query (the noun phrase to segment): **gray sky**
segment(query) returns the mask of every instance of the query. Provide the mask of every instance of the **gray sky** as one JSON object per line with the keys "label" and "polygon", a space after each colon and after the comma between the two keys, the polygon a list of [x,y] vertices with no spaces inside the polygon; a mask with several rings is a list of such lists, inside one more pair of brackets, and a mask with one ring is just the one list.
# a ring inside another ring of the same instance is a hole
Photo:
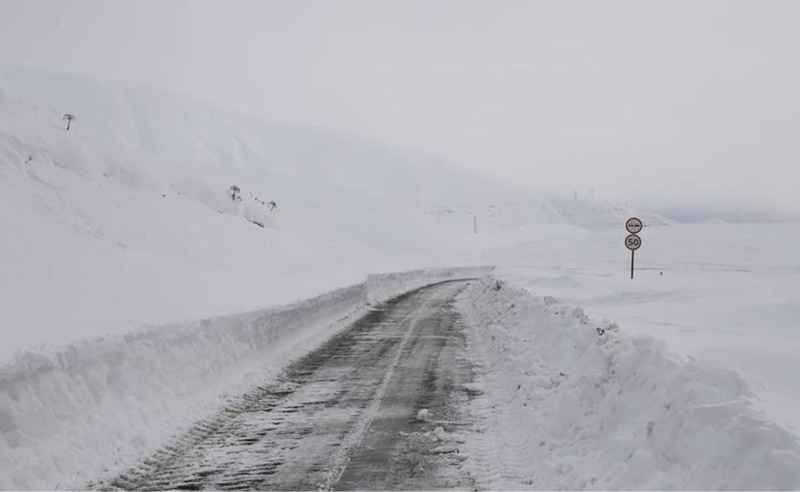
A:
{"label": "gray sky", "polygon": [[315,124],[432,152],[510,181],[567,193],[594,187],[598,197],[671,210],[752,208],[800,211],[800,11],[800,1],[628,1],[624,2],[442,1],[82,0],[0,0],[0,57],[2,61],[127,80],[175,90],[224,106],[265,115],[272,119]]}

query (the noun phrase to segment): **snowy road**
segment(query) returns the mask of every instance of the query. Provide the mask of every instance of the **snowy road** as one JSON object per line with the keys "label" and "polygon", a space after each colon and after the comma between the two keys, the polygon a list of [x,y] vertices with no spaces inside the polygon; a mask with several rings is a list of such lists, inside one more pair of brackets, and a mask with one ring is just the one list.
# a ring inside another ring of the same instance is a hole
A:
{"label": "snowy road", "polygon": [[448,438],[449,431],[468,425],[460,408],[471,396],[465,387],[473,374],[465,355],[466,336],[453,305],[455,295],[468,284],[463,280],[431,285],[401,296],[376,309],[317,350],[292,364],[278,383],[260,387],[221,412],[215,419],[197,424],[175,444],[160,451],[138,467],[107,483],[94,484],[96,488],[151,489],[372,489],[414,489],[469,488],[473,483],[460,469],[459,442]]}

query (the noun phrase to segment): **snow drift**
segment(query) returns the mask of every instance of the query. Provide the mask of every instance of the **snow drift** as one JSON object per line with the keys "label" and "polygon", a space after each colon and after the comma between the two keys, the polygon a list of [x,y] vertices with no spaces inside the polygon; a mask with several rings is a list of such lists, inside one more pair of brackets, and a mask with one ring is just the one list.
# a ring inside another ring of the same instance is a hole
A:
{"label": "snow drift", "polygon": [[800,488],[800,443],[796,437],[769,421],[754,409],[753,398],[738,375],[712,364],[671,354],[664,345],[650,338],[625,336],[613,322],[594,323],[578,308],[572,309],[551,298],[537,299],[524,290],[498,280],[486,280],[469,286],[457,303],[469,328],[470,351],[482,362],[486,376],[476,381],[474,390],[484,393],[470,404],[472,413],[486,425],[466,441],[467,465],[476,477],[484,479],[480,486],[495,489],[795,489]]}
{"label": "snow drift", "polygon": [[364,282],[285,307],[145,330],[125,335],[78,342],[52,353],[28,353],[18,356],[16,361],[0,367],[0,489],[81,488],[91,479],[130,464],[132,460],[156,448],[183,426],[196,421],[222,401],[220,395],[230,391],[227,385],[250,381],[254,383],[276,373],[291,360],[334,334],[368,306],[433,282],[484,275],[489,268],[466,268],[458,269],[432,269],[371,276]]}

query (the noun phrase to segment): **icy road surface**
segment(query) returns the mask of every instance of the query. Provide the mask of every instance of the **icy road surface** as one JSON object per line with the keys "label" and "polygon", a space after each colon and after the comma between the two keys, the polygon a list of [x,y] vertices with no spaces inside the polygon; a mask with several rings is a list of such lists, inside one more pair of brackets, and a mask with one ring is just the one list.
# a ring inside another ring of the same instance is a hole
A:
{"label": "icy road surface", "polygon": [[399,297],[377,308],[320,348],[291,365],[279,382],[257,389],[210,421],[199,423],[174,444],[155,454],[141,465],[110,482],[93,484],[95,488],[151,489],[305,489],[467,489],[473,483],[460,468],[459,442],[449,434],[468,425],[459,409],[471,396],[465,387],[473,374],[465,355],[466,334],[453,305],[455,295],[467,285],[467,281],[453,281],[425,287]]}

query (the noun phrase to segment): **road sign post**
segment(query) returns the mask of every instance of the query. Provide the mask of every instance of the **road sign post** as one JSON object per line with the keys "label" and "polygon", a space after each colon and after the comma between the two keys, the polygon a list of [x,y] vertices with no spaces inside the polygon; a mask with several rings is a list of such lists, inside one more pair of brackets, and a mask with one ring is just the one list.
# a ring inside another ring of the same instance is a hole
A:
{"label": "road sign post", "polygon": [[627,220],[625,225],[626,229],[629,233],[625,240],[625,245],[631,252],[631,279],[634,279],[634,267],[635,251],[639,249],[642,243],[641,239],[638,235],[643,228],[643,222],[638,218],[632,217]]}

